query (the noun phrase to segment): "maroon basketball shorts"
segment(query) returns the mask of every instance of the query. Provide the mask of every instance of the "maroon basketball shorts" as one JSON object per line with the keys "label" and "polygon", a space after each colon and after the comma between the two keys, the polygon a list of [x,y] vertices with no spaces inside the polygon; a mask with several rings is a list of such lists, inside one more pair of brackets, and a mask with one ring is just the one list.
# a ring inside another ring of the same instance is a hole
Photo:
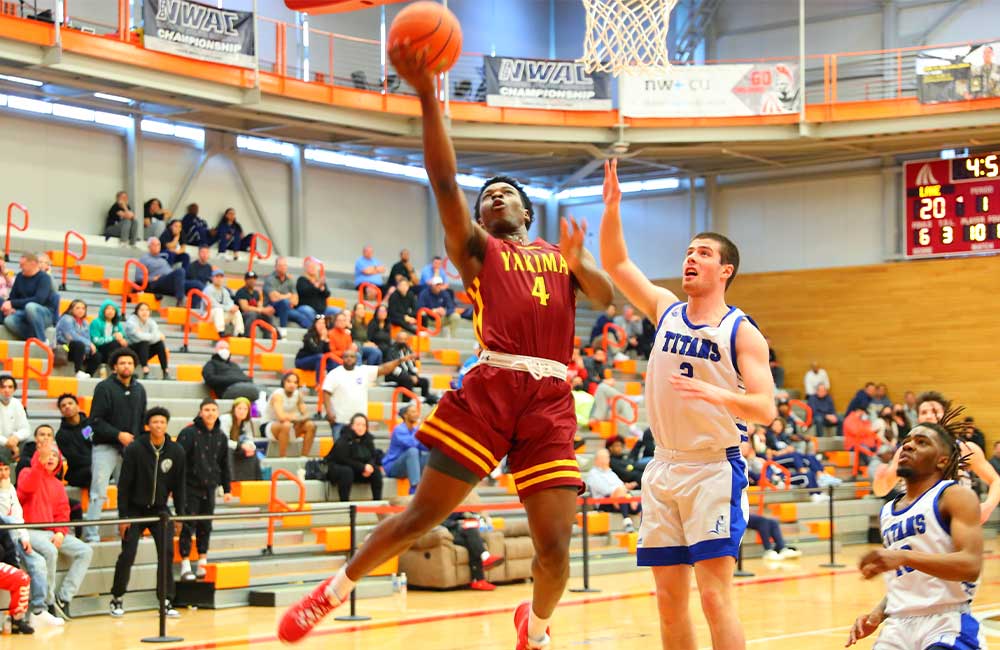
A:
{"label": "maroon basketball shorts", "polygon": [[574,439],[577,429],[574,400],[568,382],[551,377],[536,380],[527,372],[498,368],[481,364],[473,368],[465,377],[461,390],[447,392],[420,428],[417,437],[426,446],[437,449],[481,478],[487,476],[505,456],[521,500],[540,490],[556,487],[582,488],[583,484],[574,449]]}

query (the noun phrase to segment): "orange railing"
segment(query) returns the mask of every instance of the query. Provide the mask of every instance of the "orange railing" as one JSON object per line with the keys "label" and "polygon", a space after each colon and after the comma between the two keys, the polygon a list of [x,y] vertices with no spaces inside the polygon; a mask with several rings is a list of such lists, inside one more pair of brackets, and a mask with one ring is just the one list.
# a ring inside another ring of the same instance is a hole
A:
{"label": "orange railing", "polygon": [[[65,291],[67,286],[67,274],[71,258],[75,264],[85,259],[87,255],[87,243],[84,237],[75,231],[71,230],[66,233],[64,239],[64,243],[62,263],[62,274],[61,278],[60,291]],[[81,244],[81,252],[78,256],[70,251],[70,238],[76,238]]]}
{"label": "orange railing", "polygon": [[[762,492],[758,500],[758,514],[763,514],[764,510],[764,503],[765,499],[763,493],[769,490],[777,491],[782,489],[787,490],[791,489],[791,483],[792,475],[790,470],[782,465],[768,459],[761,468],[760,478],[758,484]],[[784,488],[780,488],[770,480],[768,469],[775,469],[781,473],[784,477]]]}
{"label": "orange railing", "polygon": [[317,380],[316,390],[319,395],[319,399],[317,403],[317,413],[322,413],[325,406],[322,391],[322,386],[327,374],[326,366],[328,360],[333,360],[338,364],[343,365],[343,361],[340,356],[333,352],[327,352],[321,356],[320,364],[320,368]]}
{"label": "orange railing", "polygon": [[[183,327],[183,342],[179,352],[187,354],[192,326],[192,314],[194,317],[194,322],[207,322],[210,317],[209,305],[212,303],[209,298],[205,293],[198,289],[193,288],[188,291],[185,303],[186,309]],[[204,308],[196,311],[193,309],[193,297],[198,296]]]}
{"label": "orange railing", "polygon": [[[416,326],[418,339],[415,354],[416,358],[419,359],[423,345],[421,337],[426,336],[438,336],[442,330],[442,319],[440,315],[428,308],[419,308],[416,314],[417,325]],[[433,328],[429,329],[424,325],[424,316],[430,317],[433,321]]]}
{"label": "orange railing", "polygon": [[[790,399],[788,403],[792,409],[801,409],[805,415],[803,422],[803,429],[806,430],[813,424],[813,410],[806,402],[796,399]],[[817,431],[817,433],[823,433],[818,431]]]}
{"label": "orange railing", "polygon": [[[634,424],[638,421],[639,409],[637,402],[624,395],[619,394],[614,396],[609,403],[611,415],[611,424],[612,436],[617,432],[616,423],[620,422],[627,427]],[[631,407],[631,416],[627,418],[618,414],[617,409],[618,402],[623,402]]]}
{"label": "orange railing", "polygon": [[[54,368],[54,357],[52,349],[45,342],[33,337],[26,340],[23,351],[22,401],[22,405],[26,408],[28,403],[29,393],[28,387],[30,378],[34,375],[38,381],[41,388],[47,388],[48,382],[48,378]],[[44,369],[40,370],[33,367],[30,363],[30,350],[33,345],[41,349],[46,354],[47,362]]]}
{"label": "orange railing", "polygon": [[[249,256],[248,273],[253,270],[254,263],[256,259],[266,260],[269,259],[273,251],[273,245],[271,239],[264,235],[259,233],[254,233],[251,238]],[[258,250],[257,241],[262,241],[266,243],[266,253],[262,255]]]}
{"label": "orange railing", "polygon": [[616,345],[624,349],[627,343],[627,334],[623,328],[613,323],[606,323],[603,328],[601,339],[601,348],[603,349],[608,360],[612,359],[609,353],[609,344],[610,338],[608,333],[614,330],[617,336]]}
{"label": "orange railing", "polygon": [[[141,293],[147,288],[149,279],[149,273],[147,267],[136,259],[130,259],[125,262],[123,273],[123,279],[122,308],[121,313],[123,319],[127,312],[128,297],[132,294],[133,290],[137,293]],[[134,268],[141,273],[142,279],[140,282],[135,282],[129,272],[130,268]]]}
{"label": "orange railing", "polygon": [[[11,237],[11,229],[22,232],[26,231],[29,226],[30,220],[30,215],[27,207],[22,204],[15,202],[11,202],[7,208],[7,218],[4,257],[5,261],[10,261]],[[19,226],[13,223],[13,213],[14,209],[20,210],[23,216],[23,224]]]}
{"label": "orange railing", "polygon": [[[266,322],[259,320],[255,320],[251,325],[249,335],[251,345],[249,359],[249,368],[247,373],[250,378],[254,378],[254,368],[257,357],[257,352],[270,353],[276,349],[278,338],[278,332],[273,326]],[[257,339],[257,329],[264,329],[270,333],[269,343],[269,347],[259,346]]]}
{"label": "orange railing", "polygon": [[[364,305],[367,309],[376,310],[379,304],[381,304],[383,297],[382,291],[379,286],[369,282],[365,282],[358,286],[358,302]],[[374,301],[367,300],[367,288],[373,288],[376,296]]]}
{"label": "orange railing", "polygon": [[[285,469],[280,468],[273,471],[271,478],[270,493],[268,507],[268,512],[288,512],[294,510],[305,512],[305,499],[306,493],[304,484],[296,475]],[[297,508],[293,508],[277,496],[278,478],[284,477],[295,483],[298,488],[298,503]],[[264,551],[264,555],[273,555],[273,546],[276,521],[276,517],[268,517],[267,545]]]}
{"label": "orange railing", "polygon": [[443,261],[443,269],[446,276],[451,279],[456,280],[462,278],[456,267],[454,273],[449,270],[449,266],[455,266],[451,263],[449,258],[445,258]]}
{"label": "orange railing", "polygon": [[412,391],[402,386],[397,386],[393,392],[391,402],[391,412],[388,421],[392,427],[396,425],[398,417],[398,403],[401,396],[405,395],[418,404],[418,407],[421,406],[421,401],[418,395]]}

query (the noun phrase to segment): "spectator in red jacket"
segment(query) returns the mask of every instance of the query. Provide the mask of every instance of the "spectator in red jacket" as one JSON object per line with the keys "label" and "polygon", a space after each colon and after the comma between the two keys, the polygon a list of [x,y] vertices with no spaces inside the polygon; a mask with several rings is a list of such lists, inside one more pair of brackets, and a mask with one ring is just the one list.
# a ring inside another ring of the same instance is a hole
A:
{"label": "spectator in red jacket", "polygon": [[845,442],[845,449],[852,451],[859,448],[859,465],[867,465],[873,455],[879,446],[878,435],[864,408],[858,406],[845,417],[843,424],[843,431]]}
{"label": "spectator in red jacket", "polygon": [[[45,558],[48,575],[49,594],[47,602],[68,618],[70,603],[77,592],[91,562],[93,552],[91,547],[74,536],[66,525],[47,529],[29,529],[29,538],[32,548]],[[18,478],[17,486],[18,498],[22,505],[25,523],[70,522],[70,507],[66,491],[62,483],[56,476],[62,467],[62,457],[55,444],[47,444],[36,451],[29,468],[23,471]],[[70,560],[70,566],[60,586],[56,587],[56,571],[60,554]],[[42,615],[40,611],[32,615]]]}

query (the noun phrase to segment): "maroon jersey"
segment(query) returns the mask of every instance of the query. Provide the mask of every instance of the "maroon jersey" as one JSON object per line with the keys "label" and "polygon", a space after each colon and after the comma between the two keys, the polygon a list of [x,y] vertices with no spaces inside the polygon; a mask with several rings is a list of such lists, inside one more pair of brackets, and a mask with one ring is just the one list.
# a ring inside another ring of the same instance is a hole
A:
{"label": "maroon jersey", "polygon": [[467,290],[474,307],[473,325],[479,343],[485,350],[543,358],[566,364],[571,360],[575,336],[575,282],[567,263],[557,247],[540,239],[526,245],[488,236],[481,271]]}

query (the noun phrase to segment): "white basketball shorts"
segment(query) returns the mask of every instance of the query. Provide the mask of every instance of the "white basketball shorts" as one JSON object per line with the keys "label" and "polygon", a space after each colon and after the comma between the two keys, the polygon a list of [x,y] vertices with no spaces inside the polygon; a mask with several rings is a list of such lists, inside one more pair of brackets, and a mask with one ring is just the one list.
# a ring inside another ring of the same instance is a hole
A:
{"label": "white basketball shorts", "polygon": [[922,650],[983,650],[987,648],[981,628],[977,619],[969,613],[962,611],[953,611],[925,616],[891,616],[883,622],[879,636],[872,650],[910,650],[915,648]]}
{"label": "white basketball shorts", "polygon": [[699,561],[728,556],[737,557],[749,514],[746,490],[748,483],[746,465],[738,447],[729,447],[724,452],[692,453],[657,449],[654,457],[645,468],[642,483],[642,516],[637,545],[637,562],[639,566],[693,565]]}

